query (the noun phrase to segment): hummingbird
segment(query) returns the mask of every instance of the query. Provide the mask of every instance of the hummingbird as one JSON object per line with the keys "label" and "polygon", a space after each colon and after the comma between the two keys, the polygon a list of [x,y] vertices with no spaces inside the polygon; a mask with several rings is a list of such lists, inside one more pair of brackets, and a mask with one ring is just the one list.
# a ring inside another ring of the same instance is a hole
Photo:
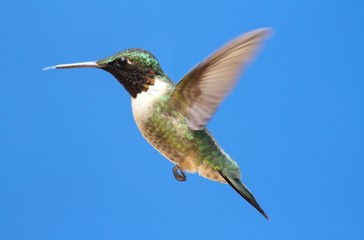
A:
{"label": "hummingbird", "polygon": [[251,192],[241,181],[241,170],[237,164],[220,146],[208,130],[206,126],[217,110],[218,106],[237,84],[240,74],[246,67],[248,63],[259,49],[264,41],[270,34],[271,30],[267,28],[262,28],[247,33],[236,38],[195,66],[176,84],[165,74],[155,56],[146,50],[137,48],[127,49],[97,61],[63,64],[44,68],[44,70],[53,69],[84,68],[99,68],[113,75],[131,96],[132,113],[137,126],[145,139],[162,155],[174,164],[173,171],[174,177],[179,181],[186,181],[185,172],[194,173],[211,180],[228,184],[267,219],[270,220],[268,216],[260,206]]}

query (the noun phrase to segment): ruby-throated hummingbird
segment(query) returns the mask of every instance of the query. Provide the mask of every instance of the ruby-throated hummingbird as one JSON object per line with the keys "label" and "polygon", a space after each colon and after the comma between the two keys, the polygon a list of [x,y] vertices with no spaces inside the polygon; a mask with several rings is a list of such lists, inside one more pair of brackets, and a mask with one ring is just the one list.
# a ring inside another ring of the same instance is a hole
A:
{"label": "ruby-throated hummingbird", "polygon": [[142,135],[153,147],[174,164],[173,172],[176,179],[183,182],[186,178],[184,172],[197,172],[202,176],[211,180],[229,184],[245,199],[261,213],[265,218],[270,219],[259,205],[252,194],[244,184],[240,181],[241,175],[240,169],[237,164],[218,144],[207,129],[206,126],[222,101],[230,92],[236,84],[240,73],[244,69],[264,40],[270,34],[270,29],[259,29],[241,36],[232,41],[200,63],[187,73],[178,84],[174,84],[163,71],[155,57],[147,51],[140,49],[128,49],[117,53],[109,57],[97,61],[58,65],[43,69],[88,68],[100,68],[110,73],[121,83],[131,96],[132,112],[137,125]]}

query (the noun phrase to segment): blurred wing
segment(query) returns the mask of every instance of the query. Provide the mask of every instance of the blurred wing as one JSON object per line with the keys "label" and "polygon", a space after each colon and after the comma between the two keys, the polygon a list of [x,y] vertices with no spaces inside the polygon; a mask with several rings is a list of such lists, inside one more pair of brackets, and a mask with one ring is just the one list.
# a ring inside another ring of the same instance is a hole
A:
{"label": "blurred wing", "polygon": [[270,29],[258,29],[241,36],[229,43],[200,63],[184,76],[182,80],[177,85],[172,95],[171,99],[174,106],[183,113],[189,125],[192,130],[202,130],[216,111],[221,102],[230,92],[236,84],[240,73],[246,66],[261,45],[263,40],[268,36],[271,31]]}

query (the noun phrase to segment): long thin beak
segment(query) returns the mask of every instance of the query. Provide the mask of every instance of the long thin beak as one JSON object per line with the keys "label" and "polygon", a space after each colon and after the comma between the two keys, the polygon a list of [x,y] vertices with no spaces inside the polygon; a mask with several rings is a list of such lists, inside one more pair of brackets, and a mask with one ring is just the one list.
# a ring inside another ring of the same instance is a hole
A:
{"label": "long thin beak", "polygon": [[90,62],[70,63],[72,64],[61,64],[53,66],[43,68],[43,72],[44,71],[52,69],[59,69],[76,68],[102,68],[103,66],[94,61],[90,61]]}

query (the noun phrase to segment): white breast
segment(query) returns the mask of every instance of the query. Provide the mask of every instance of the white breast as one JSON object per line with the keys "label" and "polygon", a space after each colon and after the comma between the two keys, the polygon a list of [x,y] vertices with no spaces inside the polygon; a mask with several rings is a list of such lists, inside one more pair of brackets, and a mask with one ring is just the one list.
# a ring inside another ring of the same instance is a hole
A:
{"label": "white breast", "polygon": [[154,85],[150,86],[147,92],[143,92],[137,95],[137,97],[132,99],[131,104],[132,102],[132,110],[133,116],[139,128],[141,128],[143,124],[144,120],[145,120],[149,117],[152,112],[152,106],[153,104],[159,97],[167,92],[169,87],[169,84],[156,78],[155,81]]}

